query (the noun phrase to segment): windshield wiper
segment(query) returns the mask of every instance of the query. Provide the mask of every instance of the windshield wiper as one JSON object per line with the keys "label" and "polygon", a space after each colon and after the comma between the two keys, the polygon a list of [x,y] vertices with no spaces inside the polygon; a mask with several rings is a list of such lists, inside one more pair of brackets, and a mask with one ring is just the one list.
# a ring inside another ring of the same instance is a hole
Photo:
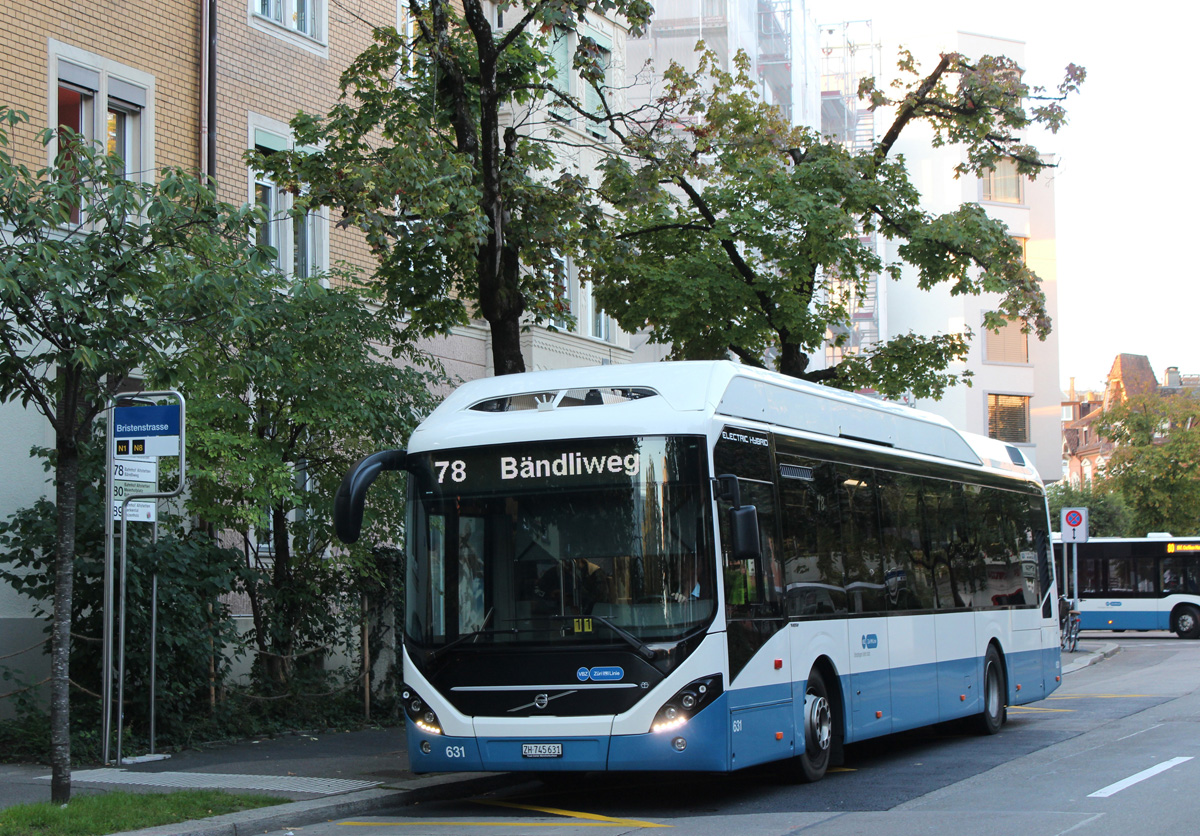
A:
{"label": "windshield wiper", "polygon": [[494,611],[494,606],[487,613],[481,626],[475,630],[462,635],[445,645],[431,651],[428,658],[431,662],[450,649],[470,640],[477,639],[480,635],[502,633],[517,633],[517,628],[502,629],[498,628],[488,628],[487,625]]}
{"label": "windshield wiper", "polygon": [[[648,660],[654,660],[657,655],[656,651],[636,636],[617,625],[604,616],[594,615],[581,616],[601,623],[637,650]],[[545,618],[556,620],[567,621],[574,621],[579,616],[566,616],[550,615]]]}

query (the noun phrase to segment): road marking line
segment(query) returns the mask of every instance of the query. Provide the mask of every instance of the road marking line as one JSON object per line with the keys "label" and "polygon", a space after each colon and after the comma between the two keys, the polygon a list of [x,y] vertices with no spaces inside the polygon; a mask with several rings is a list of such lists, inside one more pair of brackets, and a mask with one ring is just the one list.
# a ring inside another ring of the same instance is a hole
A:
{"label": "road marking line", "polygon": [[623,818],[610,817],[582,812],[565,810],[557,808],[518,804],[509,802],[476,800],[474,803],[537,812],[604,823],[608,826],[626,826],[644,828],[672,827],[669,825]]}
{"label": "road marking line", "polygon": [[1074,713],[1075,709],[1069,709],[1047,708],[1028,706],[1009,706],[1007,711],[1024,711],[1038,713]]}
{"label": "road marking line", "polygon": [[1118,738],[1118,742],[1149,731],[1162,726],[1163,724],[1159,723],[1151,726],[1147,728],[1123,737]]}
{"label": "road marking line", "polygon": [[1123,780],[1110,785],[1090,794],[1088,797],[1099,798],[1107,798],[1127,788],[1187,761],[1193,760],[1191,756],[1186,757],[1177,757],[1142,771]]}
{"label": "road marking line", "polygon": [[1103,818],[1106,814],[1099,813],[1055,835],[1058,836],[1065,836],[1065,834],[1072,832],[1085,826],[1090,824],[1098,819]]}
{"label": "road marking line", "polygon": [[1074,695],[1054,695],[1047,698],[1049,700],[1058,700],[1097,699],[1113,699],[1136,698],[1152,698],[1160,695],[1136,694],[1076,694]]}

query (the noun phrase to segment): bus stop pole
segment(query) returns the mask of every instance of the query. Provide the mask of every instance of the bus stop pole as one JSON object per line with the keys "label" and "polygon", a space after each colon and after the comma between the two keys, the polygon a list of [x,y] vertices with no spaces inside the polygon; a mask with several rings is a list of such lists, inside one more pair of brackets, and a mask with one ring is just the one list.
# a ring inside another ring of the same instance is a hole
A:
{"label": "bus stop pole", "polygon": [[1062,552],[1062,568],[1061,577],[1062,597],[1070,599],[1070,576],[1068,570],[1068,552],[1064,542]]}
{"label": "bus stop pole", "polygon": [[1073,578],[1072,583],[1074,590],[1074,599],[1076,602],[1075,609],[1078,609],[1079,590],[1078,571],[1078,543],[1072,543],[1073,561]]}

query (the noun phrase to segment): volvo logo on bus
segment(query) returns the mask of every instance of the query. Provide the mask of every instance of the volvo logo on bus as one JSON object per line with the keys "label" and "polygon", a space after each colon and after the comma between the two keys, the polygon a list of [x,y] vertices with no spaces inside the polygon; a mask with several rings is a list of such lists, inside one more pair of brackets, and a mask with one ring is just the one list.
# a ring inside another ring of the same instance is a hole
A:
{"label": "volvo logo on bus", "polygon": [[876,649],[878,646],[878,638],[876,634],[864,634],[862,637],[862,647],[865,649]]}
{"label": "volvo logo on bus", "polygon": [[534,700],[534,706],[539,709],[544,709],[548,706],[549,699],[548,695],[544,693],[537,695]]}

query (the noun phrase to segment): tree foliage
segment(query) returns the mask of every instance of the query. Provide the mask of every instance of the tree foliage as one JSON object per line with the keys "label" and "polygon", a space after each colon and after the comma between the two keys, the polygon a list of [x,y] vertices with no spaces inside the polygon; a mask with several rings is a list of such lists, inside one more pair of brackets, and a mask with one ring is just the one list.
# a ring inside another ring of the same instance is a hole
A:
{"label": "tree foliage", "polygon": [[1076,488],[1064,481],[1047,487],[1047,498],[1052,525],[1056,528],[1061,524],[1061,515],[1064,508],[1087,508],[1089,536],[1098,537],[1116,537],[1131,536],[1131,515],[1124,498],[1109,485],[1106,480]]}
{"label": "tree foliage", "polygon": [[92,434],[92,423],[135,368],[171,355],[180,345],[181,328],[218,310],[237,311],[247,278],[257,276],[269,264],[271,252],[249,245],[256,211],[222,204],[205,184],[181,170],[163,170],[155,184],[124,179],[124,163],[75,135],[40,131],[41,145],[58,149],[54,164],[33,172],[8,154],[9,134],[29,121],[25,115],[0,105],[0,284],[0,402],[16,400],[44,415],[55,436],[55,506],[57,514],[52,682],[52,799],[64,804],[70,796],[69,664],[80,447]]}
{"label": "tree foliage", "polygon": [[519,346],[523,315],[537,320],[562,315],[562,259],[580,250],[581,230],[599,223],[599,212],[583,178],[556,160],[555,146],[548,139],[546,102],[550,99],[583,110],[556,87],[547,50],[552,39],[570,31],[578,33],[576,63],[588,77],[597,77],[598,45],[578,24],[589,14],[619,14],[638,32],[652,11],[646,0],[525,0],[504,4],[505,29],[492,28],[481,0],[408,0],[407,12],[417,23],[411,40],[391,27],[375,30],[375,44],[358,57],[341,77],[341,101],[325,116],[301,114],[291,123],[300,152],[252,155],[252,164],[299,191],[302,206],[331,206],[343,213],[341,224],[361,229],[380,263],[375,279],[386,291],[383,301],[410,316],[410,329],[423,336],[442,333],[474,316],[486,320],[491,330],[494,369],[498,375],[525,370]]}
{"label": "tree foliage", "polygon": [[298,657],[320,662],[342,624],[349,593],[368,581],[376,569],[370,546],[391,543],[403,529],[401,490],[383,479],[370,507],[364,544],[332,552],[331,509],[334,492],[353,462],[383,445],[403,446],[414,425],[437,403],[435,392],[448,382],[413,346],[398,319],[378,310],[366,288],[351,285],[343,276],[342,289],[326,287],[317,278],[276,285],[264,283],[241,317],[220,327],[189,328],[187,349],[163,368],[160,382],[178,385],[189,398],[189,510],[216,531],[233,533],[253,572],[240,576],[238,588],[249,596],[254,626],[250,639],[258,651],[258,671],[272,692],[288,689]]}
{"label": "tree foliage", "polygon": [[811,353],[822,350],[829,332],[848,327],[854,297],[861,298],[872,274],[900,278],[901,264],[885,264],[863,238],[869,232],[900,241],[900,257],[916,268],[921,289],[947,284],[954,295],[996,293],[1000,301],[984,322],[991,329],[1015,319],[1043,338],[1051,328],[1043,291],[1006,227],[972,203],[940,216],[925,212],[902,159],[891,157],[892,147],[907,126],[924,121],[935,127],[935,142],[964,144],[967,156],[958,173],[980,173],[1009,156],[1031,177],[1046,164],[1033,148],[1020,141],[1020,131],[1036,122],[1057,130],[1064,118],[1058,100],[1076,89],[1084,71],[1071,67],[1061,88],[1047,103],[1028,109],[1028,102],[1044,93],[1026,86],[1010,59],[986,57],[974,63],[957,54],[945,55],[931,73],[920,77],[909,55],[901,63],[910,76],[893,101],[867,81],[859,92],[873,104],[895,106],[895,119],[881,142],[857,154],[809,129],[792,127],[757,95],[746,55],[739,55],[731,71],[721,69],[715,56],[704,52],[696,74],[672,64],[647,111],[611,117],[626,154],[605,161],[603,193],[614,208],[612,234],[604,237],[588,272],[598,299],[627,331],[652,326],[652,340],[670,344],[676,358],[713,358],[733,353],[749,364],[763,365],[769,356],[785,374],[846,387],[872,386],[888,396],[906,392],[935,397],[961,377],[946,369],[967,352],[970,333],[924,336],[908,333],[827,369],[810,370]]}
{"label": "tree foliage", "polygon": [[1184,396],[1140,395],[1104,412],[1095,424],[1097,432],[1117,445],[1107,465],[1107,478],[1124,497],[1132,513],[1132,528],[1140,537],[1151,531],[1168,531],[1177,536],[1200,535],[1200,400]]}
{"label": "tree foliage", "polygon": [[[179,520],[160,513],[158,542],[152,544],[148,525],[129,525],[126,595],[126,724],[140,734],[147,732],[149,695],[151,590],[152,578],[158,577],[157,693],[156,712],[158,733],[177,738],[200,715],[209,714],[209,687],[224,681],[240,639],[220,596],[237,585],[236,579],[248,573],[240,553],[221,548],[204,532],[183,530]],[[72,727],[94,730],[100,726],[101,665],[104,604],[105,462],[103,425],[97,421],[95,435],[82,447],[71,622],[75,640],[71,645]],[[33,601],[35,616],[51,620],[56,582],[55,545],[57,508],[44,497],[0,524],[0,545],[11,568],[0,570],[0,579]],[[53,470],[54,452],[36,448],[31,454],[43,458],[48,469]]]}

